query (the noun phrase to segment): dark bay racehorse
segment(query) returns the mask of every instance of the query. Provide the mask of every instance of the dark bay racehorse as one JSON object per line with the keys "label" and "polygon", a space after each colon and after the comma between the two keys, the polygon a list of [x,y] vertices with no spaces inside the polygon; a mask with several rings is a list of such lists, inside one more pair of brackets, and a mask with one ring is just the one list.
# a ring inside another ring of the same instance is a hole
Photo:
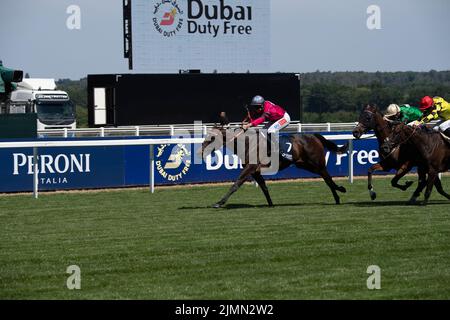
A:
{"label": "dark bay racehorse", "polygon": [[[278,171],[284,170],[293,164],[298,168],[307,170],[321,176],[329,187],[334,197],[336,204],[340,204],[340,199],[336,191],[346,193],[346,188],[336,185],[326,168],[325,148],[336,153],[342,153],[347,151],[348,147],[347,145],[339,147],[319,134],[296,134],[289,137],[292,145],[292,161],[280,156],[279,159]],[[236,153],[242,162],[243,168],[238,178],[223,198],[212,206],[218,208],[224,205],[231,195],[238,190],[241,185],[251,176],[260,186],[269,206],[274,206],[261,171],[268,165],[264,165],[258,160],[256,164],[248,161],[251,152],[258,152],[260,145],[266,141],[258,139],[256,149],[247,143],[245,149],[240,153]],[[226,128],[217,126],[208,132],[202,145],[201,150],[202,155],[205,156],[204,151],[212,142],[216,137],[220,136],[223,140],[223,147],[227,147],[232,150],[237,150],[236,139],[227,139]]]}
{"label": "dark bay racehorse", "polygon": [[[354,137],[358,139],[365,133],[371,130],[374,130],[379,146],[380,162],[370,167],[368,171],[368,187],[372,201],[376,199],[376,193],[373,188],[372,181],[373,172],[378,171],[383,171],[398,170],[391,182],[392,186],[405,191],[412,185],[413,181],[408,181],[403,185],[398,184],[399,180],[415,166],[418,166],[419,183],[414,195],[410,200],[411,203],[414,203],[426,184],[426,176],[427,168],[419,163],[415,154],[417,151],[409,145],[403,145],[391,152],[384,152],[381,147],[385,141],[388,141],[392,131],[392,123],[384,119],[383,116],[377,107],[373,105],[367,105],[360,114],[359,121],[353,132]],[[439,179],[435,181],[437,191],[448,199],[448,194],[445,193]]]}
{"label": "dark bay racehorse", "polygon": [[[413,182],[407,181],[405,185],[399,185],[398,182],[405,174],[411,170],[412,166],[407,156],[402,156],[399,150],[387,157],[387,154],[384,154],[380,148],[379,152],[381,160],[380,162],[370,167],[368,171],[368,188],[373,201],[376,197],[376,193],[373,188],[372,181],[373,172],[378,171],[389,171],[393,169],[398,171],[394,178],[391,181],[392,186],[400,189],[404,191],[411,186]],[[383,119],[383,116],[376,106],[372,105],[367,105],[360,114],[359,121],[353,132],[354,137],[358,139],[365,133],[371,130],[374,130],[379,146],[386,140],[391,132],[391,130],[389,122]]]}
{"label": "dark bay racehorse", "polygon": [[[395,152],[396,149],[407,147],[414,151],[413,156],[414,162],[418,163],[420,167],[424,167],[428,176],[426,183],[426,187],[425,196],[423,204],[427,204],[432,191],[433,185],[435,185],[437,190],[449,200],[450,196],[441,190],[442,188],[438,173],[448,171],[450,166],[450,143],[443,138],[440,133],[421,128],[413,128],[402,123],[393,126],[393,129],[388,138],[382,143],[381,148],[386,153]],[[419,194],[416,190],[412,198],[417,198]]]}

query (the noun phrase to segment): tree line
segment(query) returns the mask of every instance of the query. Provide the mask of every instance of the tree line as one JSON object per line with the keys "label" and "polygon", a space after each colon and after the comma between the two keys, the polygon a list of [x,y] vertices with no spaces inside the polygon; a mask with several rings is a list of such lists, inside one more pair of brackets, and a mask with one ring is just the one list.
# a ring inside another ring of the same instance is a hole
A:
{"label": "tree line", "polygon": [[[326,72],[317,71],[312,73],[305,73],[301,75],[301,94],[303,113],[303,122],[350,122],[357,121],[361,109],[368,103],[376,103],[383,111],[390,103],[409,104],[417,107],[421,98],[426,95],[435,96],[440,96],[450,102],[450,71],[436,71],[432,70],[428,72]],[[57,81],[58,88],[67,92],[77,107],[77,122],[79,127],[87,127],[87,78],[78,80],[62,79]]]}
{"label": "tree line", "polygon": [[441,96],[446,100],[450,99],[450,71],[432,71],[426,72],[377,72],[373,73],[365,72],[324,72],[304,73],[301,78],[301,93],[304,115],[303,122],[349,122],[357,120],[360,110],[368,103],[376,103],[383,111],[390,103],[407,104],[418,107],[421,97],[426,95],[435,96]]}

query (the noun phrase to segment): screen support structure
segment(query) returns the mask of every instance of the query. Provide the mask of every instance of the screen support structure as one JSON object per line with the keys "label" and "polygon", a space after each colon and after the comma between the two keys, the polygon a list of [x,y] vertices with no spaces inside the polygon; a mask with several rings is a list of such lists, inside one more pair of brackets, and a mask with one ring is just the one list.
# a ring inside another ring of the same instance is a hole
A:
{"label": "screen support structure", "polygon": [[128,65],[129,71],[133,69],[132,43],[132,25],[131,2],[133,0],[123,0],[123,28],[124,50],[124,58],[128,59]]}

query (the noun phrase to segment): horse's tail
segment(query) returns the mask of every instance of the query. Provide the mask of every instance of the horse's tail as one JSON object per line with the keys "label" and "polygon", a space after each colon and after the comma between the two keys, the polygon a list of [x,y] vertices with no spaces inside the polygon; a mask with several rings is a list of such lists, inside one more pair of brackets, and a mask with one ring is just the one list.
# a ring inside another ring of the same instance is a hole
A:
{"label": "horse's tail", "polygon": [[332,152],[337,153],[343,153],[347,152],[348,148],[348,143],[347,143],[340,147],[333,142],[329,140],[328,140],[320,134],[314,134],[314,136],[320,140],[324,147],[325,147]]}

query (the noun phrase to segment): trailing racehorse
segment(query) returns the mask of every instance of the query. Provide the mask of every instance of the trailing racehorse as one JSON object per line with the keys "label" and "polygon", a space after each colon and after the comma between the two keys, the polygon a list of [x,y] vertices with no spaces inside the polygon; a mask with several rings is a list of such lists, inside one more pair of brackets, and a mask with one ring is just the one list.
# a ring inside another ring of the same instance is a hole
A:
{"label": "trailing racehorse", "polygon": [[[448,171],[450,166],[450,144],[440,133],[417,127],[413,128],[402,123],[395,125],[388,138],[384,142],[381,147],[385,153],[395,152],[395,150],[406,147],[413,151],[411,159],[421,167],[425,167],[426,173],[428,173],[428,177],[426,181],[426,187],[425,196],[423,204],[427,204],[434,184],[438,191],[442,194],[439,188],[442,188],[438,173]],[[421,193],[416,191],[411,199],[417,198]],[[444,192],[444,196],[450,199],[450,196]]]}
{"label": "trailing racehorse", "polygon": [[[381,146],[384,142],[389,140],[389,137],[392,131],[392,123],[384,119],[383,116],[376,106],[371,105],[367,105],[360,114],[359,121],[353,132],[354,137],[358,139],[370,130],[374,130],[379,146],[380,162],[370,167],[368,171],[368,187],[372,201],[377,197],[372,184],[372,176],[374,171],[389,171],[393,169],[398,170],[391,182],[392,186],[405,191],[412,185],[413,181],[408,181],[403,185],[398,184],[399,180],[415,166],[418,166],[419,184],[414,194],[418,196],[410,198],[410,203],[414,203],[416,199],[420,194],[426,184],[426,176],[427,168],[419,165],[415,159],[416,150],[408,145],[403,145],[391,152],[386,153],[382,150]],[[439,179],[434,182],[439,193],[448,198],[449,196],[443,189]]]}
{"label": "trailing racehorse", "polygon": [[[290,136],[287,143],[291,146],[290,154],[293,156],[290,160],[278,154],[279,160],[277,170],[280,171],[287,168],[293,164],[298,168],[307,170],[321,176],[329,187],[334,197],[336,204],[340,204],[340,199],[336,191],[346,193],[346,188],[336,185],[326,168],[325,148],[336,153],[342,153],[347,151],[348,147],[347,145],[339,147],[334,143],[326,139],[321,134],[295,134]],[[248,161],[251,157],[252,153],[259,152],[261,145],[266,143],[265,139],[257,139],[256,144],[252,146],[246,139],[244,150],[239,151],[237,147],[237,139],[228,139],[227,131],[223,126],[219,127],[216,126],[208,132],[202,145],[201,150],[202,155],[205,156],[205,151],[212,142],[218,138],[224,141],[220,147],[227,147],[232,150],[237,150],[236,154],[242,160],[243,168],[238,178],[223,198],[212,206],[218,208],[224,205],[231,195],[238,190],[241,185],[251,176],[257,182],[265,196],[269,206],[274,206],[261,171],[269,166],[259,159],[256,162]],[[235,137],[244,132],[241,130]]]}

